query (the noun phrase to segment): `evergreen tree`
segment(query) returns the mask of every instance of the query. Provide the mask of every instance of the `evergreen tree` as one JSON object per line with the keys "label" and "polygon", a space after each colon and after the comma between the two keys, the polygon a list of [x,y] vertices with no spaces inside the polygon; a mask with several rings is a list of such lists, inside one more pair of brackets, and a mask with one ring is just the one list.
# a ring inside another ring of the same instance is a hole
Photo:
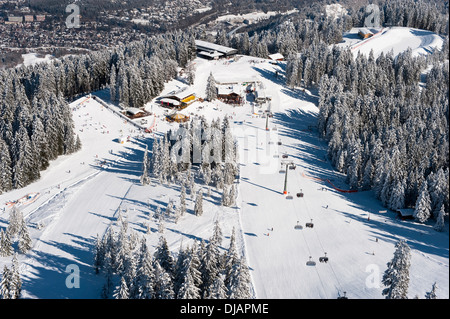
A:
{"label": "evergreen tree", "polygon": [[160,266],[171,276],[173,276],[175,263],[172,255],[170,251],[166,240],[164,236],[162,234],[159,238],[159,241],[157,246],[155,250],[154,257],[155,261],[157,261],[159,266]]}
{"label": "evergreen tree", "polygon": [[0,256],[2,257],[6,257],[12,255],[13,251],[12,244],[8,231],[4,232],[2,228],[0,231]]}
{"label": "evergreen tree", "polygon": [[153,290],[154,290],[154,299],[174,299],[175,295],[174,296],[173,285],[171,277],[159,263],[155,258],[154,263],[154,278],[155,278]]}
{"label": "evergreen tree", "polygon": [[183,278],[182,283],[179,289],[177,297],[179,299],[201,299],[200,289],[197,284],[201,282],[200,273],[198,269],[197,269],[194,261],[196,257],[193,252],[188,252],[183,260],[183,264],[181,273],[183,274]]}
{"label": "evergreen tree", "polygon": [[113,296],[114,296],[115,299],[129,299],[129,290],[125,279],[122,275],[120,285],[116,291]]}
{"label": "evergreen tree", "polygon": [[216,82],[213,75],[212,76],[212,72],[210,72],[210,74],[207,80],[206,93],[206,100],[208,101],[212,101],[216,99],[217,97],[217,93]]}
{"label": "evergreen tree", "polygon": [[195,201],[194,210],[196,216],[200,216],[203,215],[203,194],[201,189],[200,189],[197,194]]}
{"label": "evergreen tree", "polygon": [[142,185],[148,185],[150,181],[150,179],[148,175],[148,166],[149,162],[148,157],[148,146],[146,146],[144,153],[142,168],[143,173],[142,174],[140,178],[140,181]]}
{"label": "evergreen tree", "polygon": [[423,223],[428,220],[431,215],[431,201],[430,196],[428,190],[428,185],[426,180],[425,180],[422,185],[420,192],[420,194],[417,200],[415,209],[413,215],[415,219],[421,223]]}
{"label": "evergreen tree", "polygon": [[444,204],[442,204],[438,215],[437,218],[436,224],[434,225],[434,229],[439,232],[440,232],[444,231],[445,227],[445,219],[444,221],[445,211]]}
{"label": "evergreen tree", "polygon": [[425,298],[428,299],[437,299],[436,292],[437,286],[436,281],[432,286],[432,287],[431,291],[426,293]]}
{"label": "evergreen tree", "polygon": [[154,277],[153,259],[151,255],[148,250],[147,246],[145,242],[145,238],[143,237],[141,244],[139,260],[137,266],[135,285],[137,288],[137,294],[136,298],[145,299],[152,299],[154,294],[153,286],[155,278]]}
{"label": "evergreen tree", "polygon": [[386,299],[407,299],[408,288],[409,284],[409,272],[411,256],[410,248],[404,240],[399,240],[396,245],[393,259],[387,263],[387,267],[382,279],[382,283],[387,287],[382,291],[382,295],[386,296]]}
{"label": "evergreen tree", "polygon": [[12,261],[11,272],[11,285],[10,294],[13,300],[14,299],[19,299],[21,296],[22,281],[20,277],[19,270],[19,266],[17,258],[17,254],[14,254]]}
{"label": "evergreen tree", "polygon": [[205,295],[205,299],[226,299],[227,297],[227,289],[224,282],[223,277],[223,276],[219,274],[215,279]]}
{"label": "evergreen tree", "polygon": [[251,289],[251,279],[248,267],[246,263],[245,257],[241,257],[241,258],[237,260],[233,266],[231,271],[230,278],[227,289],[228,289],[228,299],[248,299],[252,298]]}
{"label": "evergreen tree", "polygon": [[11,294],[12,287],[12,274],[10,269],[5,265],[3,269],[2,277],[0,283],[0,299],[12,299],[12,292]]}
{"label": "evergreen tree", "polygon": [[32,248],[32,241],[30,236],[29,231],[24,220],[22,220],[21,225],[19,232],[19,242],[18,247],[21,253],[25,254],[26,253]]}

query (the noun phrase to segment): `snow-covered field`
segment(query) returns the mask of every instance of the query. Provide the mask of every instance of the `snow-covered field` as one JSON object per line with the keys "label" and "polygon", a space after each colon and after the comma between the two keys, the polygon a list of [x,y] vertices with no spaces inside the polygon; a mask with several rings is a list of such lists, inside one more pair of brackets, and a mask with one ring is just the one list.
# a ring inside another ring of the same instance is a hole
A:
{"label": "snow-covered field", "polygon": [[[449,298],[449,232],[438,233],[432,229],[432,224],[421,225],[411,221],[399,221],[394,212],[386,211],[370,192],[344,193],[336,189],[346,189],[345,178],[334,170],[326,158],[326,143],[319,138],[315,126],[318,110],[316,106],[317,97],[313,92],[287,89],[284,85],[280,66],[270,64],[267,60],[244,56],[237,61],[217,61],[195,60],[196,76],[192,88],[199,97],[204,97],[207,77],[211,71],[217,79],[243,81],[258,80],[264,84],[267,94],[272,96],[271,108],[273,115],[266,131],[266,119],[261,116],[265,109],[253,108],[248,100],[243,106],[235,107],[219,102],[195,102],[182,112],[192,116],[203,115],[210,120],[229,116],[239,145],[240,157],[240,174],[238,199],[236,207],[223,207],[218,204],[221,194],[213,189],[211,197],[205,196],[204,216],[198,217],[192,213],[193,202],[188,195],[188,212],[178,223],[166,222],[164,233],[172,252],[197,240],[207,240],[212,234],[214,220],[218,219],[225,238],[222,247],[227,248],[232,229],[236,228],[239,251],[248,258],[256,298],[335,298],[345,293],[350,298],[383,298],[381,280],[387,264],[393,257],[395,242],[404,238],[412,249],[409,295],[423,297],[436,281],[438,298]],[[10,210],[3,204],[33,192],[40,194],[35,202],[20,207],[31,230],[33,248],[30,253],[18,256],[23,284],[23,298],[99,298],[104,278],[95,274],[92,267],[95,238],[104,234],[108,227],[115,224],[120,206],[129,225],[140,236],[145,236],[149,247],[154,248],[158,241],[158,223],[151,217],[157,207],[165,208],[171,198],[178,204],[179,186],[175,184],[163,186],[155,183],[143,187],[139,182],[143,152],[155,136],[176,125],[163,121],[165,111],[154,100],[145,107],[156,115],[148,118],[149,125],[155,120],[156,133],[144,133],[93,99],[84,97],[72,103],[75,126],[83,145],[82,150],[72,155],[60,157],[43,173],[40,180],[24,188],[0,195],[0,227],[6,227]],[[66,267],[74,264],[80,268],[80,287],[69,289],[66,285]],[[283,194],[285,173],[281,171],[283,155],[297,167],[288,171],[287,196]],[[186,85],[180,79],[168,82],[162,95]],[[11,262],[11,257],[0,257],[0,267]],[[130,141],[120,145],[118,141],[121,136],[130,137]],[[326,254],[329,263],[320,263],[318,258]],[[106,90],[95,94],[103,98],[108,95]],[[316,261],[315,267],[306,265],[309,260]],[[303,226],[302,230],[293,229],[298,224]],[[313,228],[304,227],[312,220]],[[298,192],[303,192],[305,197],[296,197]]]}
{"label": "snow-covered field", "polygon": [[[40,55],[36,53],[25,53],[27,54],[23,54],[22,56],[24,60],[23,65],[26,66],[34,65],[39,63],[46,62],[47,62],[54,58],[52,55],[48,54],[47,54],[44,56]],[[21,64],[17,66],[21,66],[23,64]]]}
{"label": "snow-covered field", "polygon": [[363,40],[358,35],[359,28],[352,28],[348,33],[344,34],[344,41],[338,45],[341,46],[348,46],[351,48],[355,55],[359,52],[368,55],[372,49],[376,58],[382,52],[387,53],[392,50],[395,56],[409,48],[412,50],[413,56],[422,55],[430,53],[436,48],[441,48],[443,44],[443,39],[438,35],[430,31],[404,27],[391,27],[389,28],[368,28],[374,33],[373,37]]}
{"label": "snow-covered field", "polygon": [[285,14],[290,14],[298,11],[298,9],[295,9],[284,12],[276,11],[271,11],[265,12],[257,11],[245,14],[239,14],[237,15],[233,14],[229,14],[220,16],[215,20],[218,21],[233,21],[238,20],[240,21],[245,20],[249,20],[251,24],[252,23],[258,21],[264,20],[276,15],[280,14],[287,15]]}

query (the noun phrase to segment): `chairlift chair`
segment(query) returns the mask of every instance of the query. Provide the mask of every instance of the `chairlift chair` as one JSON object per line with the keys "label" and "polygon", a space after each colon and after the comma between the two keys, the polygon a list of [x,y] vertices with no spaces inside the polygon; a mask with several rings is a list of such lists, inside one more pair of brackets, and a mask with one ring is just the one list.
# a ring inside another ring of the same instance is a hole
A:
{"label": "chairlift chair", "polygon": [[324,263],[322,262],[327,263],[328,261],[328,257],[326,255],[327,253],[325,252],[324,254],[325,256],[319,258],[319,262]]}
{"label": "chairlift chair", "polygon": [[297,197],[303,197],[304,195],[302,191],[302,190],[301,188],[299,193],[297,193]]}
{"label": "chairlift chair", "polygon": [[287,154],[283,154],[282,157],[284,159],[288,158],[288,155]]}
{"label": "chairlift chair", "polygon": [[346,297],[346,293],[344,290],[343,294],[345,295],[341,296],[339,295],[337,299],[348,299],[347,295]]}
{"label": "chairlift chair", "polygon": [[290,171],[291,170],[295,170],[296,169],[296,165],[293,164],[289,166]]}
{"label": "chairlift chair", "polygon": [[310,259],[313,257],[309,256],[309,261],[306,262],[306,265],[309,266],[315,266],[316,264],[316,262]]}
{"label": "chairlift chair", "polygon": [[313,228],[314,224],[313,225],[312,220],[311,218],[311,222],[307,223],[306,222],[306,227],[309,228]]}
{"label": "chairlift chair", "polygon": [[299,230],[303,229],[303,226],[299,224],[299,222],[296,223],[298,224],[294,226],[294,229]]}

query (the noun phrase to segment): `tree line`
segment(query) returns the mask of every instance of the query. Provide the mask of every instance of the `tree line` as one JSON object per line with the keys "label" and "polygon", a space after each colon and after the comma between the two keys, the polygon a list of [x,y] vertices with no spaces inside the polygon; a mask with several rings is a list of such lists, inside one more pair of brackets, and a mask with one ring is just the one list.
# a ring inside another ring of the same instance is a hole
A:
{"label": "tree line", "polygon": [[129,299],[245,299],[252,298],[251,281],[248,267],[244,256],[239,256],[237,249],[234,228],[230,238],[230,243],[227,249],[222,248],[223,235],[218,221],[215,222],[212,236],[206,241],[195,241],[191,246],[185,247],[181,246],[177,254],[170,251],[163,232],[159,236],[159,241],[153,253],[151,253],[144,236],[139,240],[135,233],[129,233],[126,221],[118,220],[120,231],[114,232],[110,227],[102,238],[97,238],[94,265],[96,273],[105,276],[105,284],[102,291],[102,298]]}

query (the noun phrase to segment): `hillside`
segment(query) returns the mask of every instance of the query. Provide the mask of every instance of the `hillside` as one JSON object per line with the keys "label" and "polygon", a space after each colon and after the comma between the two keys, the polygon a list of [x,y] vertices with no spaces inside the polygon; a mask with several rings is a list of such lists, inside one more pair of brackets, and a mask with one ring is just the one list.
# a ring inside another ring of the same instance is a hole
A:
{"label": "hillside", "polygon": [[411,49],[413,56],[430,54],[435,48],[441,48],[443,44],[443,39],[434,32],[411,28],[403,27],[389,27],[385,28],[370,29],[374,35],[367,39],[362,40],[358,34],[360,28],[353,28],[343,36],[344,41],[337,46],[350,47],[355,56],[359,52],[368,55],[372,49],[376,59],[383,51],[384,55],[392,50],[395,56],[404,51]]}

